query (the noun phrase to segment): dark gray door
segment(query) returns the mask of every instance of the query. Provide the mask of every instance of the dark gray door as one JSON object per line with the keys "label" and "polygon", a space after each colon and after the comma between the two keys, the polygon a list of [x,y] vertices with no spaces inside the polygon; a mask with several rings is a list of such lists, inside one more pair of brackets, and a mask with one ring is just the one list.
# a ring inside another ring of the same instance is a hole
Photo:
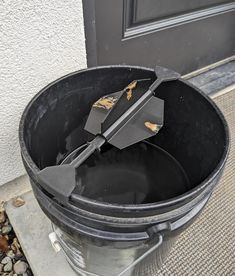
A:
{"label": "dark gray door", "polygon": [[126,64],[141,65],[152,67],[156,64],[171,68],[183,74],[187,73],[226,58],[235,54],[235,2],[223,0],[83,0],[84,12],[86,41],[88,56],[88,66],[115,64]]}

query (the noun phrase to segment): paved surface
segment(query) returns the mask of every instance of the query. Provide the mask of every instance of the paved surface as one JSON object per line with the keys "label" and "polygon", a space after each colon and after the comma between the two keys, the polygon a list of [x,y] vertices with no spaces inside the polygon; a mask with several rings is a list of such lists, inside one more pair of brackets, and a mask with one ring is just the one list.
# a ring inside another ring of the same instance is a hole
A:
{"label": "paved surface", "polygon": [[[235,200],[235,184],[234,186],[235,173],[235,90],[219,96],[214,99],[224,113],[229,123],[232,143],[229,160],[226,167],[223,178],[214,193],[206,209],[195,223],[181,235],[163,267],[158,276],[235,276],[235,210],[234,206]],[[27,201],[25,205],[19,208],[14,208],[10,200],[6,207],[7,213],[18,237],[35,276],[75,276],[75,274],[69,266],[61,252],[56,254],[49,242],[48,235],[51,231],[51,226],[49,221],[42,212],[33,196],[32,192],[28,192],[22,196]],[[152,275],[150,271],[145,275]]]}
{"label": "paved surface", "polygon": [[48,234],[52,232],[50,222],[41,210],[33,195],[32,190],[22,196],[26,203],[21,207],[17,208],[12,205],[11,200],[7,203],[6,207],[6,211],[17,236],[21,244],[22,248],[34,274],[34,276],[74,276],[76,275],[70,267],[65,258],[62,252],[56,253],[52,247],[48,238]]}
{"label": "paved surface", "polygon": [[27,175],[24,175],[11,181],[1,186],[0,187],[0,202],[3,201],[8,201],[8,200],[21,195],[31,190],[32,189],[30,184],[29,179]]}
{"label": "paved surface", "polygon": [[2,186],[0,186],[0,201],[7,201],[10,199],[18,196],[32,190],[29,180],[28,176],[26,175],[24,175],[20,177],[15,179],[10,182],[7,183]]}

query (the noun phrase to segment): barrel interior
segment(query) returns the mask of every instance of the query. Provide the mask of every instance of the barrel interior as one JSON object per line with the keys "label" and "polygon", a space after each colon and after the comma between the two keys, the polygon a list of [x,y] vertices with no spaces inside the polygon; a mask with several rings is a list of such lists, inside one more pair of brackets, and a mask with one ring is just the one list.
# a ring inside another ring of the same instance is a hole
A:
{"label": "barrel interior", "polygon": [[[147,203],[165,200],[184,193],[200,184],[216,167],[220,162],[226,146],[226,135],[222,120],[210,102],[199,93],[196,89],[181,81],[178,80],[161,84],[157,90],[156,96],[165,100],[164,125],[158,134],[149,140],[150,144],[142,142],[121,151],[108,145],[103,148],[101,154],[92,156],[78,171],[78,176],[83,176],[87,184],[85,188],[78,185],[77,193],[82,193],[86,187],[85,196],[103,201],[119,203]],[[147,78],[156,79],[153,71],[138,68],[120,67],[112,67],[92,70],[85,70],[69,76],[54,83],[42,91],[31,103],[27,110],[23,131],[26,148],[34,163],[41,169],[52,165],[61,163],[67,155],[79,146],[93,138],[83,129],[92,104],[99,98],[104,95],[121,90],[132,81],[136,79]],[[139,194],[128,196],[121,201],[107,195],[108,199],[101,198],[103,194],[111,184],[114,193],[118,183],[129,183],[129,188],[136,190]],[[174,166],[182,173],[177,181],[174,170]],[[144,184],[152,186],[144,196]],[[106,169],[108,167],[112,171],[115,167],[119,169],[113,173]],[[103,184],[102,189],[98,190],[98,182]],[[168,159],[175,163],[167,166]],[[91,174],[96,181],[88,180]],[[160,186],[159,181],[161,177],[165,178]],[[171,168],[170,178],[166,177]],[[100,171],[94,171],[100,166]],[[87,168],[92,168],[87,174]],[[165,155],[163,159],[158,156]],[[93,190],[93,194],[89,191]]]}

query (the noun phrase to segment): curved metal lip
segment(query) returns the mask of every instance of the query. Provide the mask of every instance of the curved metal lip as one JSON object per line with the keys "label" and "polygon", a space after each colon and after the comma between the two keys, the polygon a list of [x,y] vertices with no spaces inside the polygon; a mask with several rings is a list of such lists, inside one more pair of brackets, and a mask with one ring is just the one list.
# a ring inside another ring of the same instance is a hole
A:
{"label": "curved metal lip", "polygon": [[[161,201],[155,203],[141,204],[123,204],[125,205],[117,204],[113,204],[101,202],[77,195],[73,199],[74,203],[92,206],[92,207],[115,211],[135,211],[150,211],[155,209],[159,209],[171,206],[191,198],[195,196],[213,181],[217,177],[221,170],[224,166],[227,159],[230,147],[229,139],[229,129],[226,121],[223,114],[215,103],[205,94],[199,89],[187,81],[180,78],[179,81],[183,82],[193,88],[203,97],[209,101],[216,111],[218,115],[223,123],[225,132],[225,141],[226,143],[224,152],[219,163],[209,175],[198,185],[192,189],[185,193],[181,195],[167,200]],[[84,69],[73,72],[61,77],[54,81],[49,84],[37,93],[31,100],[26,107],[22,115],[19,126],[19,140],[21,148],[22,157],[23,157],[26,163],[32,172],[36,174],[40,170],[33,161],[27,150],[23,136],[24,124],[26,116],[34,101],[42,95],[47,89],[60,81],[64,79],[80,73],[99,69],[118,68],[140,69],[154,72],[155,71],[151,68],[139,66],[123,65],[109,65],[105,66],[101,66]]]}

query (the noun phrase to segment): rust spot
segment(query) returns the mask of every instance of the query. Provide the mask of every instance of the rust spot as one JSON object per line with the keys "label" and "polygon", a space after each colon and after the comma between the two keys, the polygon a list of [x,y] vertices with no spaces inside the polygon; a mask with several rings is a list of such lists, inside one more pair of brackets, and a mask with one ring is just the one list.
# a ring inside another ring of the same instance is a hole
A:
{"label": "rust spot", "polygon": [[93,108],[94,107],[100,108],[108,110],[112,108],[117,100],[117,98],[108,96],[109,97],[103,97],[98,100],[98,101],[93,104]]}
{"label": "rust spot", "polygon": [[149,122],[145,122],[145,127],[156,133],[159,131],[160,127],[159,125]]}
{"label": "rust spot", "polygon": [[132,97],[132,95],[133,91],[132,91],[135,87],[136,89],[137,81],[134,81],[132,82],[126,87],[127,98],[128,102]]}

